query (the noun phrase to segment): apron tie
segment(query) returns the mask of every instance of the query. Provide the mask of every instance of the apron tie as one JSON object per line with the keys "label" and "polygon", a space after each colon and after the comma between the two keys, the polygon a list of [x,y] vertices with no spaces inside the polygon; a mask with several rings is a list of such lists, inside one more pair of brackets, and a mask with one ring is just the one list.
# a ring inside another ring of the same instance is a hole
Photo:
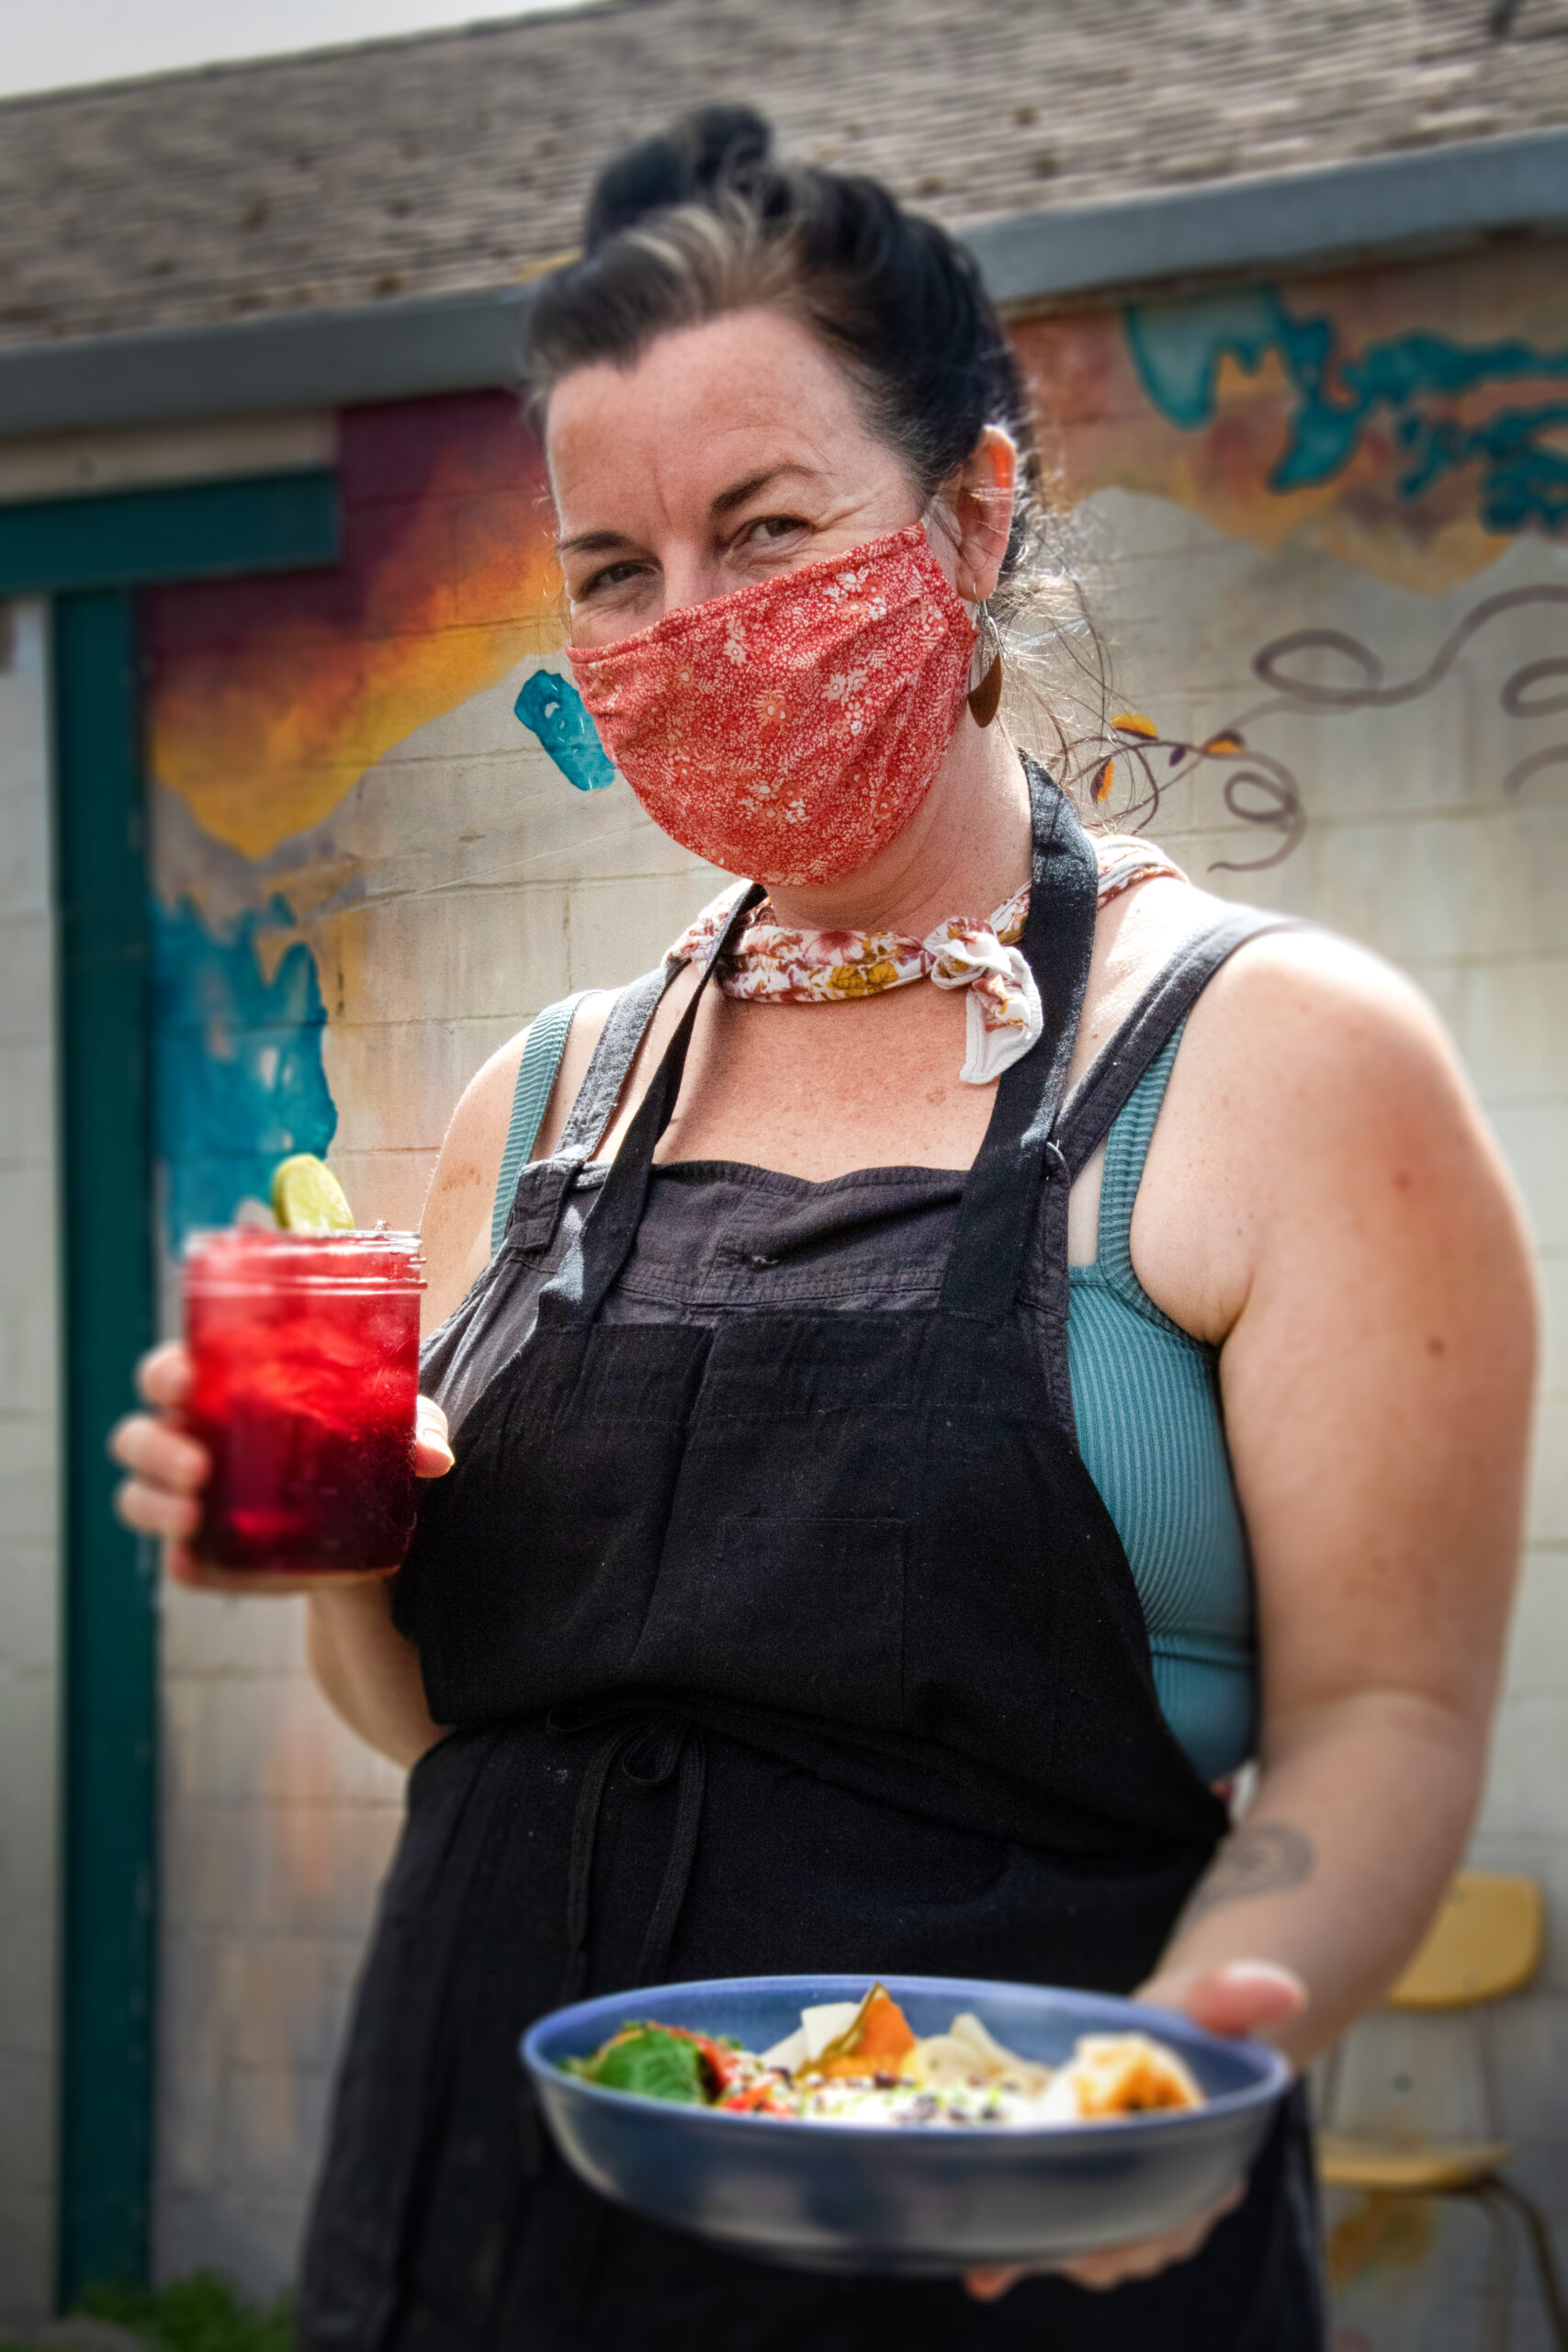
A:
{"label": "apron tie", "polygon": [[[677,1781],[676,1818],[665,1870],[642,1944],[635,1980],[639,1985],[657,1980],[667,1962],[694,1860],[705,1786],[705,1748],[701,1728],[681,1716],[636,1713],[619,1717],[588,1761],[573,1815],[569,1860],[566,1908],[567,1954],[559,1988],[562,2004],[582,1998],[588,1976],[592,1873],[600,1820],[611,1773],[618,1764],[624,1780],[648,1793]],[[605,1715],[566,1710],[548,1718],[549,1731],[563,1736],[605,1720]]]}

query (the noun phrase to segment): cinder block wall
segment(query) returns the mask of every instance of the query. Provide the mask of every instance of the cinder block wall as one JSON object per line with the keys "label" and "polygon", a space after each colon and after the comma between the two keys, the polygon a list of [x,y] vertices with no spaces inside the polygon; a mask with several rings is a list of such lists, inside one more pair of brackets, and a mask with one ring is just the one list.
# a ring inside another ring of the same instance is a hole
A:
{"label": "cinder block wall", "polygon": [[57,1669],[54,1131],[46,636],[42,605],[0,603],[0,2323],[36,2317],[48,2309],[52,2288],[55,1971]]}
{"label": "cinder block wall", "polygon": [[[1260,722],[1255,741],[1299,778],[1309,821],[1301,847],[1274,870],[1247,876],[1209,870],[1213,860],[1266,855],[1271,838],[1224,821],[1217,781],[1177,787],[1151,830],[1205,887],[1323,922],[1382,953],[1420,984],[1448,1024],[1518,1184],[1534,1236],[1545,1314],[1545,1347],[1523,1577],[1486,1793],[1470,1859],[1477,1868],[1525,1871],[1542,1883],[1549,1909],[1547,1964],[1531,1993],[1499,2005],[1492,2021],[1503,2130],[1518,2149],[1517,2177],[1550,2215],[1568,2262],[1568,806],[1559,768],[1509,794],[1501,782],[1518,757],[1552,741],[1552,720],[1523,731],[1502,700],[1509,676],[1561,653],[1561,604],[1518,607],[1477,632],[1450,675],[1422,698],[1382,711],[1286,714]],[[1163,501],[1111,491],[1095,502],[1108,559],[1094,601],[1110,635],[1115,684],[1168,734],[1200,741],[1260,699],[1252,656],[1286,631],[1333,628],[1375,651],[1390,683],[1419,677],[1452,628],[1484,599],[1537,582],[1568,583],[1568,550],[1533,535],[1517,540],[1487,572],[1440,597],[1409,594],[1293,547],[1269,553],[1229,538]],[[1358,2294],[1344,2341],[1364,2352],[1454,2352],[1478,2342],[1483,2226],[1467,2211],[1407,2232]],[[1424,2066],[1446,2078],[1461,2110],[1474,2100],[1468,2049],[1432,2020],[1399,2037],[1376,2019],[1359,2030],[1346,2080],[1366,2122],[1387,2115],[1398,2078]],[[1515,2352],[1546,2348],[1537,2299],[1519,2285]],[[1449,2130],[1479,2132],[1480,2115],[1455,2110]]]}

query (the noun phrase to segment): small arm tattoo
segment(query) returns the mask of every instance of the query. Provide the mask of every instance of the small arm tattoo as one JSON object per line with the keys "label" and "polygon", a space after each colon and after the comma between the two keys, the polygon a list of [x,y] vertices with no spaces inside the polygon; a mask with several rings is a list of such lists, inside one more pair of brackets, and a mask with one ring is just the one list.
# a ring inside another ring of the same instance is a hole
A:
{"label": "small arm tattoo", "polygon": [[1220,1848],[1216,1859],[1188,1903],[1183,1918],[1186,1924],[1222,1905],[1294,1889],[1307,1883],[1313,1875],[1316,1860],[1313,1844],[1303,1831],[1285,1820],[1244,1823]]}

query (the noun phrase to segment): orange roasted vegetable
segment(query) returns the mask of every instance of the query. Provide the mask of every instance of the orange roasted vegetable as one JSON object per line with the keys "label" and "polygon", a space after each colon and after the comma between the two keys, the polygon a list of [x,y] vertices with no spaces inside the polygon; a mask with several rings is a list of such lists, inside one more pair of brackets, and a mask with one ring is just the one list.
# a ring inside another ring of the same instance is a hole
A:
{"label": "orange roasted vegetable", "polygon": [[1191,2108],[1202,2104],[1202,2093],[1188,2069],[1173,2052],[1140,2033],[1111,2036],[1088,2036],[1080,2040],[1066,2072],[1074,2080],[1079,2120],[1091,2120],[1152,2110]]}
{"label": "orange roasted vegetable", "polygon": [[799,2079],[859,2079],[883,2075],[898,2077],[918,2041],[902,2012],[883,1984],[874,1984],[847,2030],[826,2046],[816,2060],[799,2070]]}

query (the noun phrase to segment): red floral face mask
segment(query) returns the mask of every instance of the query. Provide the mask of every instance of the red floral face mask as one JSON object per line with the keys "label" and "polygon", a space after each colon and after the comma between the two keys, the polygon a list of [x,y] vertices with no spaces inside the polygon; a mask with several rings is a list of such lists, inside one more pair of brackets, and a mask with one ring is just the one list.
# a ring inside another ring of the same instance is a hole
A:
{"label": "red floral face mask", "polygon": [[572,673],[609,754],[660,829],[726,871],[778,887],[831,882],[863,866],[896,838],[930,789],[957,723],[966,690],[976,627],[931,552],[919,522],[831,560],[811,564],[670,616],[651,628],[603,648],[570,648]]}

